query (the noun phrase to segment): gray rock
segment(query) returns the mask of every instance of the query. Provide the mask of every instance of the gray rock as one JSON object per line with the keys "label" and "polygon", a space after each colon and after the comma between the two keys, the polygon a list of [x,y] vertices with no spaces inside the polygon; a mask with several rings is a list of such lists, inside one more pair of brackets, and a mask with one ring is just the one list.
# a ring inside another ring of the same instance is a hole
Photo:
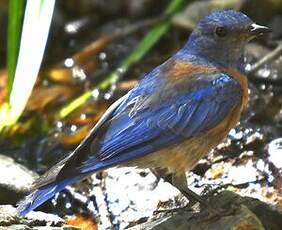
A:
{"label": "gray rock", "polygon": [[267,149],[269,156],[268,158],[270,162],[272,162],[277,168],[278,169],[282,170],[282,156],[281,158],[282,150],[282,138],[279,138],[272,141],[268,144],[268,149]]}
{"label": "gray rock", "polygon": [[1,205],[0,208],[0,230],[4,229],[13,230],[45,230],[49,229],[60,230],[77,230],[78,228],[68,225],[65,224],[64,220],[57,216],[52,214],[47,214],[42,212],[34,211],[30,212],[25,218],[17,215],[16,208],[10,205]]}
{"label": "gray rock", "polygon": [[198,218],[190,216],[183,212],[169,218],[165,218],[161,221],[150,223],[138,228],[134,228],[134,230],[172,230],[170,229],[179,230],[215,230],[219,229],[221,230],[244,229],[248,229],[265,230],[258,218],[246,207],[242,205],[237,211],[234,215],[230,216],[222,217],[215,221],[211,220],[207,221],[202,220],[199,216]]}
{"label": "gray rock", "polygon": [[37,174],[29,170],[25,167],[15,162],[12,158],[0,154],[0,204],[14,204],[26,193],[27,193],[32,183],[38,176]]}
{"label": "gray rock", "polygon": [[[216,229],[225,230],[247,229],[264,230],[264,229],[271,230],[277,230],[281,229],[282,223],[282,213],[265,203],[253,198],[246,197],[242,197],[232,192],[226,191],[210,198],[210,204],[214,207],[227,209],[233,206],[235,207],[235,211],[231,215],[223,216],[219,218],[211,219],[206,219],[207,215],[194,215],[190,212],[180,211],[174,215],[167,217],[163,217],[157,220],[149,221],[143,224],[130,228],[130,230],[172,230],[170,229],[179,230],[218,230]],[[207,214],[205,210],[200,213],[203,214]]]}

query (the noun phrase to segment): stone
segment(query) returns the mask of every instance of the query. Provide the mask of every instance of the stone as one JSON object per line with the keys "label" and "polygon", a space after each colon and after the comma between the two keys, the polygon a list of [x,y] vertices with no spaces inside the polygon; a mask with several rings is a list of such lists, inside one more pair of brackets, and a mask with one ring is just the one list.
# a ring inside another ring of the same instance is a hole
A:
{"label": "stone", "polygon": [[65,221],[61,218],[56,215],[43,213],[44,212],[34,211],[30,212],[26,217],[22,217],[17,214],[16,208],[10,205],[0,205],[0,230],[35,230],[45,230],[49,229],[60,230],[79,230],[76,227],[65,224]]}
{"label": "stone", "polygon": [[15,162],[13,158],[4,155],[0,155],[0,204],[14,204],[28,192],[32,183],[38,176],[37,174],[29,170],[25,167]]}
{"label": "stone", "polygon": [[209,196],[209,203],[216,209],[224,209],[228,210],[228,208],[234,207],[234,211],[232,214],[211,219],[207,219],[207,213],[205,208],[198,214],[194,214],[188,211],[180,210],[173,215],[161,217],[160,219],[154,220],[129,228],[131,230],[168,230],[172,229],[179,230],[218,230],[216,229],[225,230],[243,230],[247,229],[260,230],[279,230],[282,225],[282,213],[280,212],[270,205],[253,198],[246,197],[242,197],[230,191],[224,191],[215,196]]}

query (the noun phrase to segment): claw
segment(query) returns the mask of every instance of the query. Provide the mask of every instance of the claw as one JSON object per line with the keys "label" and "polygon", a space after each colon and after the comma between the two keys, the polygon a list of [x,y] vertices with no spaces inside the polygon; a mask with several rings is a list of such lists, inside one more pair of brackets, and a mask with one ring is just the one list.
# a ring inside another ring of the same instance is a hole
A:
{"label": "claw", "polygon": [[190,212],[194,212],[194,211],[188,203],[186,206],[182,207],[173,208],[169,209],[155,210],[153,213],[153,215],[156,215],[160,213],[171,214],[177,212],[183,212],[181,211]]}

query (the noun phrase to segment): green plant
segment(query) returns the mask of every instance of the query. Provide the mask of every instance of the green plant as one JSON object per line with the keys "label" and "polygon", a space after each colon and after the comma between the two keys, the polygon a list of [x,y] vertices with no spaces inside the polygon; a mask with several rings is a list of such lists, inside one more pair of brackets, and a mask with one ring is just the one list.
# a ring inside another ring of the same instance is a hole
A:
{"label": "green plant", "polygon": [[[8,79],[8,95],[5,103],[0,108],[0,132],[4,127],[14,125],[23,111],[30,95],[36,80],[44,52],[50,27],[55,1],[56,0],[27,0],[25,5],[25,1],[13,0],[9,0],[9,17],[8,36],[7,57]],[[22,16],[22,12],[25,11],[23,18]]]}

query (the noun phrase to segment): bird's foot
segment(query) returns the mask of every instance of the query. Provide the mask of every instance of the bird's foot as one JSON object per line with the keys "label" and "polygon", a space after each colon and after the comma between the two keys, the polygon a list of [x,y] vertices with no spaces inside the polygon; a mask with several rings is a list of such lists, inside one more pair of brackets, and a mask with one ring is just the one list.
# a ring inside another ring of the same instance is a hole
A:
{"label": "bird's foot", "polygon": [[190,205],[188,203],[188,205],[181,207],[174,208],[168,209],[155,210],[153,213],[155,215],[159,214],[160,213],[168,214],[172,214],[174,213],[187,211],[188,212],[194,212],[194,211]]}
{"label": "bird's foot", "polygon": [[207,219],[211,219],[218,218],[226,216],[230,216],[235,214],[238,207],[236,204],[232,204],[231,206],[227,207],[220,206],[216,200],[219,198],[216,198],[216,197],[221,189],[220,187],[213,189],[210,185],[206,186],[203,192],[201,197],[204,198],[201,200],[205,202],[200,202],[201,205],[206,207],[208,212]]}
{"label": "bird's foot", "polygon": [[[188,189],[181,192],[192,202],[188,202],[191,203],[190,207],[189,207],[191,211],[191,208],[198,202],[200,205],[200,212],[192,213],[194,214],[190,217],[192,218],[196,217],[201,219],[201,221],[205,220],[207,221],[217,219],[226,216],[234,215],[235,211],[236,211],[237,207],[235,204],[232,206],[227,208],[219,207],[218,208],[218,203],[216,200],[216,193],[217,195],[218,191],[215,191],[208,188],[202,196],[200,196]],[[210,201],[214,199],[215,199],[214,201]]]}
{"label": "bird's foot", "polygon": [[199,221],[210,221],[222,218],[222,217],[231,216],[235,214],[238,207],[235,205],[232,206],[227,208],[223,208],[215,207],[217,208],[212,207],[206,200],[205,207],[207,209],[204,209],[204,207],[202,207],[200,212],[196,213],[195,213],[188,219],[193,218],[199,219]]}
{"label": "bird's foot", "polygon": [[195,211],[195,209],[193,207],[195,203],[193,203],[189,202],[188,204],[182,207],[173,208],[167,209],[155,210],[153,214],[155,215],[161,213],[170,214],[182,212],[189,212],[194,213]]}
{"label": "bird's foot", "polygon": [[156,215],[161,213],[165,215],[171,215],[175,213],[187,212],[191,215],[188,216],[188,219],[195,219],[202,222],[203,221],[213,221],[222,218],[222,217],[234,215],[234,212],[235,214],[237,208],[235,206],[227,209],[219,208],[215,209],[210,207],[202,211],[197,211],[190,206],[192,205],[187,205],[183,207],[180,207],[168,209],[157,210],[152,214]]}

